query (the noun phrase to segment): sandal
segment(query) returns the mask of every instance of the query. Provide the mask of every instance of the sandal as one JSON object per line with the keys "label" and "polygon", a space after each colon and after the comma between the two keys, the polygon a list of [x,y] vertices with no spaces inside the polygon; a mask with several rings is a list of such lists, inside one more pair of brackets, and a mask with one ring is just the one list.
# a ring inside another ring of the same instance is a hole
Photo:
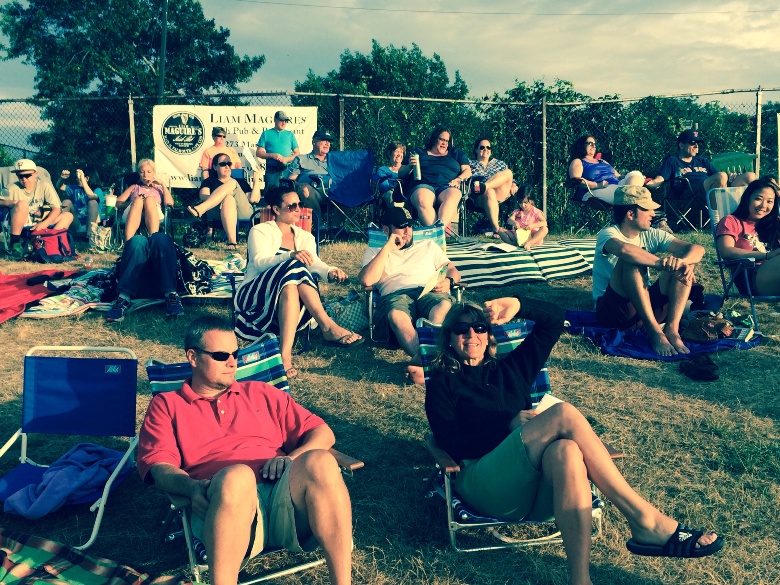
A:
{"label": "sandal", "polygon": [[719,379],[718,368],[717,364],[706,354],[698,354],[690,360],[682,361],[679,366],[680,371],[685,375],[693,380],[700,381],[715,381]]}
{"label": "sandal", "polygon": [[199,212],[195,206],[187,206],[186,209],[194,218],[200,218],[201,216],[200,212]]}
{"label": "sandal", "polygon": [[724,547],[724,539],[719,535],[714,542],[705,546],[697,546],[697,542],[704,533],[700,530],[694,530],[682,524],[678,524],[677,528],[664,545],[650,545],[637,543],[633,539],[629,539],[626,544],[628,550],[636,555],[646,556],[688,558],[697,558],[706,556],[716,553]]}
{"label": "sandal", "polygon": [[366,340],[362,336],[358,338],[351,342],[347,342],[346,340],[358,334],[356,332],[348,331],[346,334],[339,338],[334,340],[329,340],[325,339],[324,344],[328,346],[344,347],[348,347],[360,345]]}

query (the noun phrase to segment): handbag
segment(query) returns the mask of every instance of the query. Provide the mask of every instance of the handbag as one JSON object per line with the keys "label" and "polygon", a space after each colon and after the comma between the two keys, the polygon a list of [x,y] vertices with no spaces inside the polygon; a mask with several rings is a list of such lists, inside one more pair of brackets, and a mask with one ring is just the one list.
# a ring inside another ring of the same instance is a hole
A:
{"label": "handbag", "polygon": [[360,296],[355,290],[350,290],[347,296],[332,301],[325,306],[326,312],[338,325],[353,332],[359,332],[365,329],[369,326],[369,321],[365,304],[360,298]]}

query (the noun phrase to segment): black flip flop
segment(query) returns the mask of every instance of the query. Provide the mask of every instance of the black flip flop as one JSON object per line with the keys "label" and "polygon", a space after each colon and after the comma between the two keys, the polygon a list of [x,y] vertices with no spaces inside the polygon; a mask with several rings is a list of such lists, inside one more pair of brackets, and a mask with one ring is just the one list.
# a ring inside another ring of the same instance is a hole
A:
{"label": "black flip flop", "polygon": [[706,354],[699,354],[690,360],[681,362],[679,368],[682,373],[688,377],[696,381],[715,381],[719,379],[718,368],[717,364]]}
{"label": "black flip flop", "polygon": [[664,545],[650,545],[638,543],[631,539],[626,542],[627,549],[634,554],[645,556],[687,558],[698,558],[714,554],[724,547],[724,539],[720,535],[709,545],[696,547],[696,544],[704,532],[700,530],[694,530],[682,524],[678,524],[677,528]]}

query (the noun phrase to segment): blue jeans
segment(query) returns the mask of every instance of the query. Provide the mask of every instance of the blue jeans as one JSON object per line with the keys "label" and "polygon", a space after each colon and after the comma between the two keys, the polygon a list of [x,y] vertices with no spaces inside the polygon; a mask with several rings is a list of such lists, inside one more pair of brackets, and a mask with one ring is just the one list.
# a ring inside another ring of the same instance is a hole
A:
{"label": "blue jeans", "polygon": [[157,232],[148,237],[137,235],[133,237],[125,243],[120,265],[120,274],[118,280],[118,291],[132,298],[159,298],[171,292],[177,292],[177,256],[173,241],[171,237],[161,232]]}

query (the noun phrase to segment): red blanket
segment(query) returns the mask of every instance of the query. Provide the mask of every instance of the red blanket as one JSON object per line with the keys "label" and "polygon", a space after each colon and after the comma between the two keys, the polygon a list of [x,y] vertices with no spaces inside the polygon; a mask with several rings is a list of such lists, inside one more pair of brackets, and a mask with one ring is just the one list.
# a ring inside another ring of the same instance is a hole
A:
{"label": "red blanket", "polygon": [[[33,273],[4,275],[0,272],[0,324],[22,313],[28,304],[56,293],[43,284],[28,286],[25,282],[30,278],[39,275],[46,275],[50,276],[63,271],[58,269],[49,269]],[[77,271],[64,271],[64,279]]]}

